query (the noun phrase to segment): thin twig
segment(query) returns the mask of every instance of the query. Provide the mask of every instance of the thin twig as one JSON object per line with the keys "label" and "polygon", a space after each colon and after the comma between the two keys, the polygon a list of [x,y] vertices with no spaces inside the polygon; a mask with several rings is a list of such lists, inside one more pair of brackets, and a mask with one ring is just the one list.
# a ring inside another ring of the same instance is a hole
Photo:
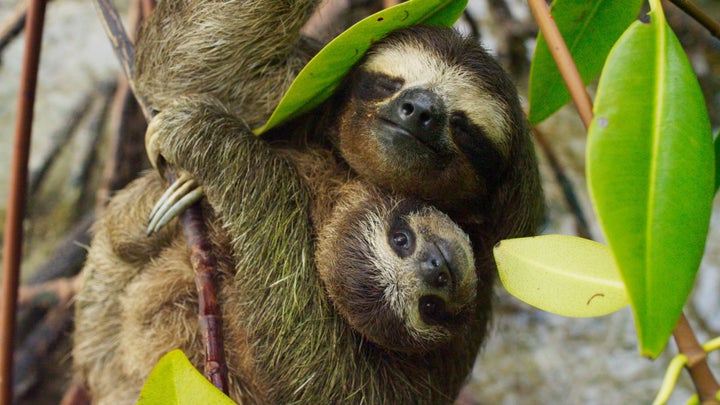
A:
{"label": "thin twig", "polygon": [[61,337],[65,336],[72,326],[72,313],[71,306],[65,305],[58,305],[49,311],[43,321],[26,339],[15,355],[16,359],[13,374],[13,382],[14,400],[17,401],[30,393],[32,388],[37,385],[39,376],[37,370],[57,343]]}
{"label": "thin twig", "polygon": [[710,32],[711,35],[720,40],[720,24],[714,20],[691,2],[688,0],[669,0],[675,5],[682,10]]}
{"label": "thin twig", "polygon": [[188,246],[191,250],[191,260],[195,274],[196,287],[198,293],[199,309],[198,318],[203,341],[208,342],[205,346],[205,366],[204,373],[207,379],[223,392],[228,394],[228,382],[222,335],[222,322],[217,294],[216,278],[218,274],[216,270],[217,261],[211,249],[211,242],[204,236],[207,234],[199,202],[194,205],[192,210],[188,209],[181,214],[186,239]]}
{"label": "thin twig", "polygon": [[[147,118],[145,114],[151,113],[142,109],[131,87],[128,75],[119,74],[118,83],[111,109],[110,132],[110,155],[105,164],[102,184],[96,193],[96,210],[101,211],[105,206],[114,192],[122,188],[135,178],[142,169],[149,167],[149,163],[146,157],[144,137],[147,127]],[[130,5],[129,11],[130,33],[137,33],[145,15],[149,14],[154,6],[154,0],[135,0]],[[127,40],[132,41],[134,37]]]}
{"label": "thin twig", "polygon": [[382,2],[383,8],[389,8],[394,6],[400,4],[402,0],[383,0]]}
{"label": "thin twig", "polygon": [[141,9],[142,17],[145,19],[149,16],[156,6],[156,0],[140,0],[141,2]]}
{"label": "thin twig", "polygon": [[[69,175],[72,186],[76,187],[80,189],[80,199],[88,194],[92,185],[90,179],[93,173],[93,169],[98,156],[98,150],[104,137],[104,129],[109,113],[110,106],[115,87],[106,85],[100,95],[95,101],[89,110],[89,119],[87,126],[86,136],[79,141],[81,156],[78,156],[79,164],[74,165]],[[76,211],[86,209],[80,204],[76,204]]]}
{"label": "thin twig", "polygon": [[707,354],[698,341],[685,315],[682,314],[673,332],[673,336],[680,352],[689,358],[686,367],[694,384],[700,400],[702,404],[717,404],[716,394],[720,391],[720,386],[710,370],[706,360]]}
{"label": "thin twig", "polygon": [[586,129],[589,128],[593,116],[592,109],[592,104],[581,77],[569,51],[561,35],[557,26],[551,16],[549,8],[545,0],[528,0],[531,10],[546,41],[553,57],[564,80],[581,118]]}
{"label": "thin twig", "polygon": [[12,382],[13,348],[16,314],[16,303],[22,247],[22,225],[25,213],[27,175],[34,102],[46,4],[46,0],[31,0],[26,22],[26,37],[20,86],[10,179],[9,200],[7,206],[4,241],[1,295],[2,303],[0,309],[0,404],[10,404],[12,400]]}
{"label": "thin twig", "polygon": [[114,192],[121,189],[138,176],[142,170],[150,167],[145,150],[144,137],[147,126],[145,119],[126,79],[121,76],[118,80],[118,86],[112,102],[109,135],[110,152],[106,160],[103,175],[102,184],[96,193],[96,210],[100,211],[107,203]]}
{"label": "thin twig", "polygon": [[103,97],[108,91],[112,91],[112,85],[109,83],[100,83],[77,104],[69,114],[62,127],[58,129],[49,137],[52,143],[45,155],[41,160],[41,164],[30,172],[29,192],[29,196],[34,196],[44,181],[48,172],[65,145],[71,140],[80,124],[86,117],[91,110],[91,107],[98,97]]}
{"label": "thin twig", "polygon": [[26,21],[28,5],[27,1],[21,1],[16,6],[12,14],[5,21],[0,29],[0,57],[3,51],[22,31],[25,25]]}
{"label": "thin twig", "polygon": [[79,276],[75,276],[70,278],[62,278],[53,280],[42,284],[24,285],[20,286],[18,296],[18,305],[28,305],[39,306],[49,308],[61,304],[69,302],[70,299],[76,295],[79,290],[81,284]]}
{"label": "thin twig", "polygon": [[110,0],[95,0],[95,4],[107,35],[111,42],[114,51],[120,63],[122,69],[136,97],[138,102],[141,106],[147,120],[151,119],[152,113],[140,95],[135,91],[133,79],[134,59],[134,51],[132,43],[123,25],[118,12]]}

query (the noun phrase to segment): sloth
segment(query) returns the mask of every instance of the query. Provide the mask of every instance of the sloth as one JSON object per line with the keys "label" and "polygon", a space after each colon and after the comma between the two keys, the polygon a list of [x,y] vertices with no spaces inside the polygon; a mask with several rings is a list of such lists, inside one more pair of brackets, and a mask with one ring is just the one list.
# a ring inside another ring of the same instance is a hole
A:
{"label": "sloth", "polygon": [[[374,403],[451,402],[468,373],[488,327],[495,268],[490,248],[503,238],[534,233],[542,215],[542,193],[533,149],[512,81],[480,45],[442,27],[415,27],[399,31],[377,42],[324,105],[256,140],[246,130],[263,124],[296,74],[317,48],[298,33],[317,1],[188,1],[161,1],[139,38],[136,68],[137,87],[158,115],[151,124],[147,147],[156,168],[167,164],[194,179],[207,196],[204,206],[220,261],[224,330],[233,398],[240,402],[369,402]],[[118,197],[98,226],[78,304],[74,356],[79,376],[87,381],[97,400],[135,399],[141,382],[161,353],[180,346],[197,366],[202,362],[188,253],[176,221],[146,239],[136,223],[150,212],[150,201],[160,195],[160,180],[145,179]],[[463,267],[445,244],[471,246],[475,272]],[[427,267],[447,267],[447,271],[435,271],[417,287]],[[463,243],[460,229],[471,237]]]}
{"label": "sloth", "polygon": [[[363,182],[344,178],[328,150],[278,151],[250,133],[241,121],[229,114],[219,102],[189,99],[158,115],[159,144],[171,152],[165,155],[169,163],[186,168],[202,185],[207,196],[203,208],[213,249],[218,257],[218,280],[231,399],[242,403],[450,403],[471,368],[486,327],[484,298],[479,296],[472,249],[466,234],[446,215],[430,205],[386,193]],[[162,354],[179,347],[197,367],[202,366],[202,346],[197,317],[197,299],[190,255],[177,220],[146,238],[143,221],[164,187],[158,174],[153,172],[138,180],[115,196],[93,230],[94,236],[83,275],[83,286],[76,302],[76,325],[73,354],[77,376],[88,385],[95,404],[134,403],[145,378]],[[320,225],[315,243],[306,207],[327,202],[312,196],[315,188],[336,201],[330,215],[314,218]]]}

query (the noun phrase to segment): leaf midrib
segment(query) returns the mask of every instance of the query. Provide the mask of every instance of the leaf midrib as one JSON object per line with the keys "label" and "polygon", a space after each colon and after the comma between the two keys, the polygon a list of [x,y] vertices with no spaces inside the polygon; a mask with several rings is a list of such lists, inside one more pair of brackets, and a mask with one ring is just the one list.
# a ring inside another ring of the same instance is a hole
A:
{"label": "leaf midrib", "polygon": [[[654,210],[656,205],[656,188],[658,179],[659,157],[661,142],[661,130],[664,107],[664,97],[663,93],[666,75],[666,68],[665,63],[667,50],[664,20],[661,6],[657,0],[651,2],[652,10],[651,17],[656,36],[654,68],[655,72],[653,103],[653,118],[651,131],[652,141],[652,151],[650,163],[650,175],[646,216],[645,243],[645,270],[644,275],[645,295],[648,300],[648,294],[652,291],[649,270],[651,259],[653,241],[652,237],[653,229]],[[650,308],[645,307],[646,315]]]}

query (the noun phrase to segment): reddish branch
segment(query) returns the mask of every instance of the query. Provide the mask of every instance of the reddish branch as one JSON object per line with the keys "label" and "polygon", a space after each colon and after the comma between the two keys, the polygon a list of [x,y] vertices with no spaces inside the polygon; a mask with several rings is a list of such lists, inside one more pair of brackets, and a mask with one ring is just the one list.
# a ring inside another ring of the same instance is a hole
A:
{"label": "reddish branch", "polygon": [[222,333],[222,322],[217,294],[217,273],[216,269],[217,261],[211,249],[211,243],[206,236],[207,232],[199,201],[189,209],[185,210],[181,216],[182,221],[188,246],[191,250],[191,262],[194,270],[199,304],[198,318],[203,339],[205,343],[205,353],[206,359],[204,373],[210,382],[223,392],[228,393],[227,369],[225,361]]}
{"label": "reddish branch", "polygon": [[699,397],[702,404],[718,404],[716,396],[720,388],[709,367],[706,360],[707,354],[697,340],[689,323],[683,313],[680,318],[673,333],[673,336],[680,352],[689,358],[686,367],[690,375]]}
{"label": "reddish branch", "polygon": [[529,0],[530,8],[547,43],[551,53],[566,84],[575,105],[586,128],[589,128],[592,118],[592,104],[581,77],[573,60],[568,48],[561,35],[558,28],[550,14],[550,10],[545,0]]}
{"label": "reddish branch", "polygon": [[10,179],[10,187],[4,235],[2,286],[0,291],[2,302],[0,309],[0,404],[11,404],[12,397],[13,340],[15,328],[17,291],[22,248],[22,225],[25,213],[27,173],[34,103],[46,1],[42,0],[31,0],[26,21],[26,40],[23,58],[23,64],[18,101],[18,111],[14,137],[14,143]]}

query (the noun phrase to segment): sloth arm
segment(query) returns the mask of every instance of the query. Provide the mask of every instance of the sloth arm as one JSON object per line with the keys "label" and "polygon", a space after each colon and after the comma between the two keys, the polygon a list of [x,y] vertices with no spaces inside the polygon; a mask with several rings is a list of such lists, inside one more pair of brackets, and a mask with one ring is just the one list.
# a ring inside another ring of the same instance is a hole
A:
{"label": "sloth arm", "polygon": [[138,41],[134,75],[140,93],[154,110],[161,111],[172,105],[177,97],[192,94],[207,94],[220,100],[233,115],[240,117],[252,128],[259,126],[268,118],[296,75],[316,49],[302,38],[300,31],[320,1],[316,0],[261,0],[219,1],[197,0],[188,1],[166,0],[159,3],[144,26]]}
{"label": "sloth arm", "polygon": [[[289,204],[307,207],[307,193],[298,175],[286,159],[273,152],[268,145],[250,132],[242,121],[229,114],[221,104],[207,98],[198,98],[181,99],[172,107],[161,112],[153,120],[147,134],[167,163],[193,176],[202,186],[211,206],[223,220],[236,224],[236,220],[243,220],[244,208],[257,209],[260,203],[261,211],[273,205]],[[244,231],[239,225],[235,230]]]}

